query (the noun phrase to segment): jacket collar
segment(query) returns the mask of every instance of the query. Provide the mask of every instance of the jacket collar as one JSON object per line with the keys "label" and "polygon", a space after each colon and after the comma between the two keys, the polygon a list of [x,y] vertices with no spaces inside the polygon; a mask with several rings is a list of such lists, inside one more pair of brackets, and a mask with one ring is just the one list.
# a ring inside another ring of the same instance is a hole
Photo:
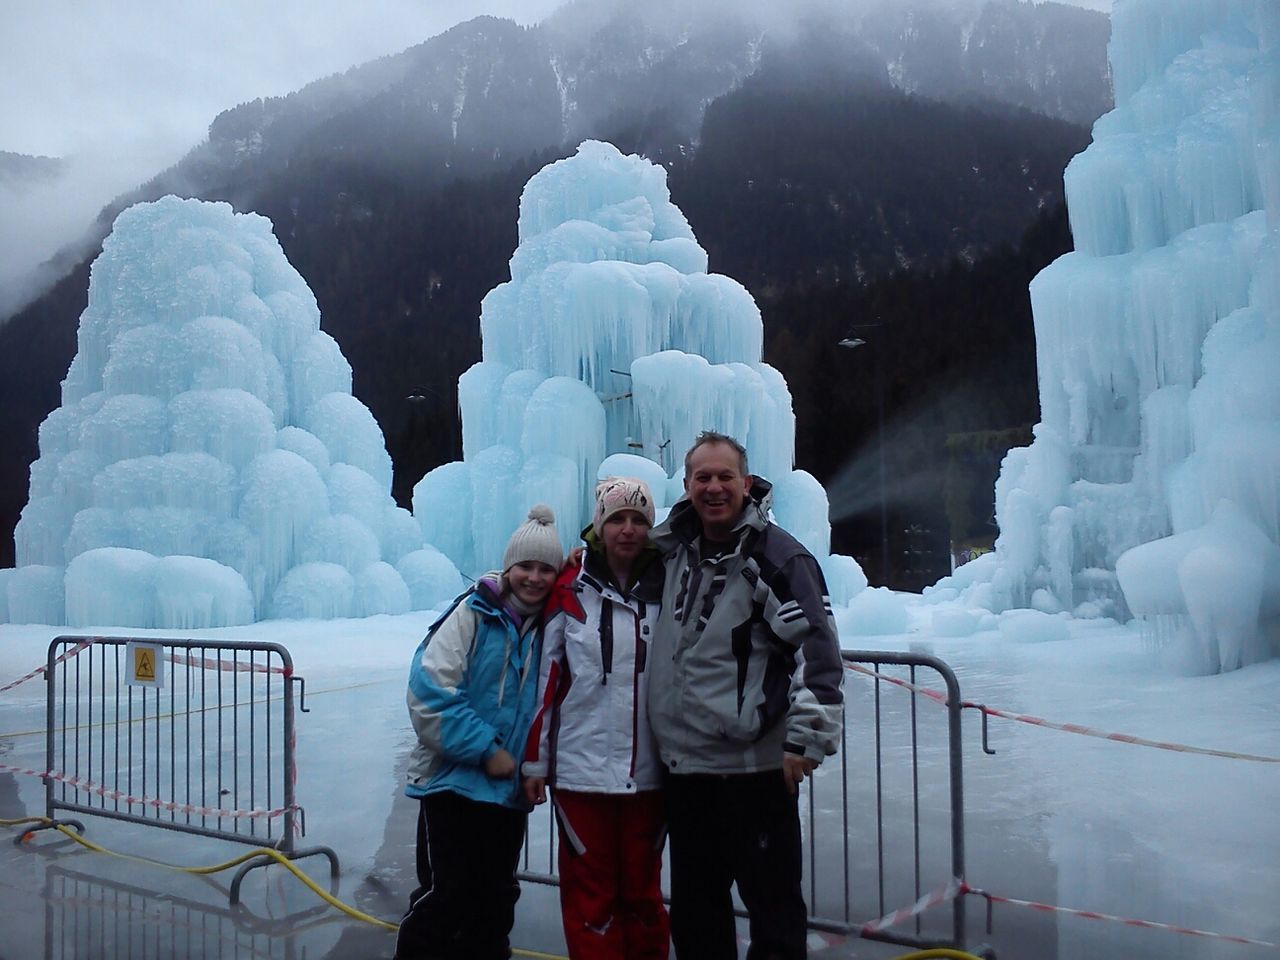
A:
{"label": "jacket collar", "polygon": [[503,604],[500,593],[501,574],[494,571],[485,574],[475,582],[470,603],[472,607],[483,612],[496,614],[502,612]]}

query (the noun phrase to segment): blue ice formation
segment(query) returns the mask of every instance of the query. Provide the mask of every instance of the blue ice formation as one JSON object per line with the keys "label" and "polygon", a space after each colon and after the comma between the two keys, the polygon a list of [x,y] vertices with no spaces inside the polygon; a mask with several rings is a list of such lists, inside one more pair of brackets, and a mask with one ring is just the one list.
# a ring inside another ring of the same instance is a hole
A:
{"label": "blue ice formation", "polygon": [[62,403],[39,428],[40,457],[31,467],[30,498],[15,532],[18,568],[0,572],[0,621],[169,628],[217,627],[273,618],[361,616],[435,607],[459,590],[462,580],[448,559],[425,545],[417,522],[390,499],[391,463],[374,417],[351,393],[351,369],[334,340],[320,329],[320,315],[312,292],[286,259],[265,217],[235,214],[229,205],[168,197],[121,212],[92,269],[87,307],[80,320],[77,353],[62,386]]}
{"label": "blue ice formation", "polygon": [[1032,281],[1042,418],[1030,447],[1009,452],[996,485],[997,551],[963,568],[938,588],[965,588],[972,602],[996,611],[1021,606],[1093,616],[1142,617],[1154,638],[1196,671],[1228,670],[1272,655],[1280,617],[1280,317],[1280,5],[1273,0],[1116,0],[1110,54],[1117,106],[1094,126],[1093,143],[1066,169],[1065,184],[1075,247]]}
{"label": "blue ice formation", "polygon": [[780,372],[762,362],[762,317],[751,295],[737,281],[707,271],[707,258],[682,212],[671,202],[664,168],[602,142],[586,140],[572,157],[550,164],[529,180],[520,201],[518,246],[510,261],[510,278],[487,294],[481,307],[482,359],[459,378],[464,460],[435,468],[414,489],[414,510],[428,539],[465,572],[476,573],[497,562],[506,538],[534,501],[552,504],[567,547],[588,520],[595,480],[613,472],[647,477],[662,511],[680,497],[684,453],[698,432],[711,428],[734,435],[746,445],[752,470],[775,483],[774,515],[822,561],[835,602],[845,601],[866,583],[852,558],[831,556],[826,492],[808,473],[793,470],[795,423],[789,390]]}

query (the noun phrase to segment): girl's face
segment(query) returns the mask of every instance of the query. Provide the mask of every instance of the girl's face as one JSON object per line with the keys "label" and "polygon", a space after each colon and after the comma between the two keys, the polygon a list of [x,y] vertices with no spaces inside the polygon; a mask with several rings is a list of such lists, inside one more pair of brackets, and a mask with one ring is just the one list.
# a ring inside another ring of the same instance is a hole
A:
{"label": "girl's face", "polygon": [[540,605],[548,596],[555,579],[557,571],[547,564],[535,561],[525,561],[513,565],[507,572],[507,577],[512,593],[524,603],[530,605]]}

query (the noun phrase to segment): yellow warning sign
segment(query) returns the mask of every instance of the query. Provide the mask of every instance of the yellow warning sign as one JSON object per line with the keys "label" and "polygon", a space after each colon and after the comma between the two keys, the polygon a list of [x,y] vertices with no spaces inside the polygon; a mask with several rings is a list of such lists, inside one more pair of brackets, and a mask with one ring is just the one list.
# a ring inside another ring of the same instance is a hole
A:
{"label": "yellow warning sign", "polygon": [[139,648],[134,651],[134,673],[138,680],[154,682],[156,678],[155,671],[155,659],[153,651],[147,648]]}
{"label": "yellow warning sign", "polygon": [[129,685],[138,686],[159,687],[163,686],[163,664],[160,645],[134,641],[127,644],[128,670],[127,681]]}

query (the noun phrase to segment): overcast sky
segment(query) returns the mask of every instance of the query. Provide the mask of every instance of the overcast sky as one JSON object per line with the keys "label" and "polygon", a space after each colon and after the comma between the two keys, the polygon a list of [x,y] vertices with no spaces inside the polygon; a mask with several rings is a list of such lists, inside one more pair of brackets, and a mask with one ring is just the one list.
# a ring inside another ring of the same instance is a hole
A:
{"label": "overcast sky", "polygon": [[287,93],[310,81],[384,54],[401,51],[479,13],[491,13],[529,24],[542,18],[563,0],[271,0],[223,0],[195,3],[184,0],[9,0],[4,4],[0,46],[0,150],[58,156],[98,150],[108,137],[161,151],[195,145],[217,112],[254,97]]}
{"label": "overcast sky", "polygon": [[206,136],[208,125],[220,111],[256,97],[287,94],[309,82],[383,55],[399,52],[476,15],[490,13],[530,24],[543,18],[564,0],[172,0],[4,0],[0,15],[0,151],[68,158],[70,167],[58,183],[13,191],[0,182],[0,321],[56,277],[38,265],[79,236],[105,203],[175,162]]}

